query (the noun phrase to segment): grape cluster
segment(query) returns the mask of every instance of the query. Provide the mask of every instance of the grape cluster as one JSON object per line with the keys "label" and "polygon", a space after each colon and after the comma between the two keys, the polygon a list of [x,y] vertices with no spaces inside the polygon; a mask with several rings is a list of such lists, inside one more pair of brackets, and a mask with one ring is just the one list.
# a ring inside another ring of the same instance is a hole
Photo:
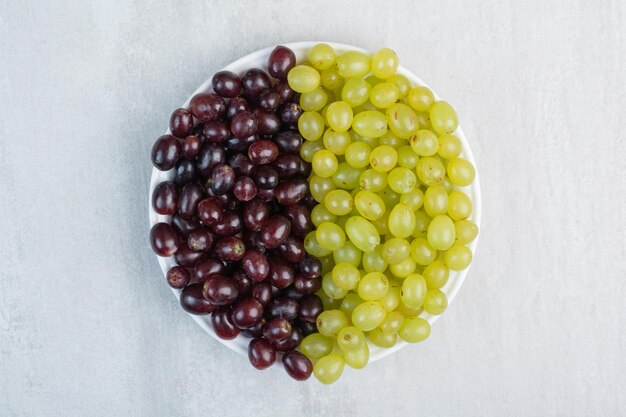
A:
{"label": "grape cluster", "polygon": [[265,369],[277,361],[277,352],[284,352],[282,362],[289,375],[298,380],[308,379],[312,371],[311,361],[296,349],[303,337],[317,331],[315,321],[323,309],[322,300],[314,293],[321,288],[322,263],[314,257],[305,253],[303,239],[313,228],[309,210],[315,202],[310,195],[307,178],[312,166],[298,155],[303,139],[296,127],[302,111],[298,95],[287,85],[287,74],[296,64],[294,52],[280,45],[271,54],[268,64],[269,75],[261,69],[251,69],[241,76],[228,71],[220,71],[212,77],[213,92],[198,93],[191,99],[189,107],[175,110],[170,119],[170,133],[158,138],[152,150],[152,162],[158,170],[175,170],[174,180],[157,184],[152,196],[153,209],[159,214],[171,216],[171,221],[154,224],[150,234],[151,247],[160,256],[174,256],[177,264],[166,273],[169,286],[182,290],[179,303],[191,314],[211,314],[211,323],[216,334],[223,339],[232,339],[240,335],[251,338],[248,349],[250,362],[258,369]]}

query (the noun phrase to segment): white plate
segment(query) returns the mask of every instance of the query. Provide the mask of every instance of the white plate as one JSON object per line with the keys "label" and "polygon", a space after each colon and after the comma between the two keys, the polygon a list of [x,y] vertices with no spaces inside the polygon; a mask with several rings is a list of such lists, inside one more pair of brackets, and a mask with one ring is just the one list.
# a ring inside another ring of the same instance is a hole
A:
{"label": "white plate", "polygon": [[[261,68],[267,71],[267,62],[270,52],[275,48],[273,46],[252,53],[222,68],[241,75],[250,68]],[[216,335],[210,324],[210,315],[200,316],[189,314],[204,330],[221,343],[240,354],[247,356],[247,347],[249,339],[239,336],[233,340],[223,340]],[[153,210],[151,203],[151,196],[154,189],[159,182],[174,180],[174,169],[166,172],[160,171],[154,168],[152,172],[149,197],[149,219],[151,227],[158,222],[170,222],[170,216],[160,215]],[[481,213],[481,200],[479,180],[477,172],[473,185],[461,188],[471,199],[473,203],[473,213],[470,219],[480,227]],[[467,275],[470,268],[460,271],[450,271],[449,281],[441,290],[446,293],[449,304],[454,299]],[[399,339],[395,346],[389,349],[377,347],[370,343],[370,362],[380,359],[404,347],[407,343]],[[283,45],[293,50],[299,63],[304,60],[309,49],[319,42],[305,41],[307,42],[287,43]],[[461,140],[463,147],[463,157],[476,165],[468,142],[460,126],[454,134]],[[415,85],[427,86],[423,81],[404,67],[400,66],[397,72],[405,76]],[[199,93],[213,90],[210,77],[192,94],[182,107],[188,107],[191,97]],[[157,257],[164,275],[175,263],[174,257]],[[353,50],[369,52],[361,48],[333,42],[326,42],[339,52]],[[420,315],[433,324],[439,316],[434,316],[424,313]],[[478,238],[467,246],[475,253]],[[178,300],[181,291],[172,289]],[[439,99],[436,93],[434,98]],[[166,133],[170,133],[169,128]]]}

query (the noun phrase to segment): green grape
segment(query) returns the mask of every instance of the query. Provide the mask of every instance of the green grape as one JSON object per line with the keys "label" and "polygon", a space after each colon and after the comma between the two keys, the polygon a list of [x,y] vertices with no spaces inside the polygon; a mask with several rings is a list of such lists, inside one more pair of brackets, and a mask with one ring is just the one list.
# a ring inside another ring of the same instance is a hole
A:
{"label": "green grape", "polygon": [[413,273],[406,277],[402,283],[401,301],[406,306],[413,309],[421,308],[424,303],[427,291],[427,284],[425,279],[421,274]]}
{"label": "green grape", "polygon": [[339,89],[343,86],[344,81],[343,77],[340,76],[336,66],[332,66],[322,71],[321,76],[321,85],[328,90],[335,91]]}
{"label": "green grape", "polygon": [[363,168],[369,165],[369,156],[371,152],[371,148],[367,144],[363,142],[351,142],[347,147],[344,154],[347,165],[348,164],[354,168]]}
{"label": "green grape", "polygon": [[322,203],[326,195],[331,191],[336,189],[334,184],[331,178],[327,178],[321,177],[317,175],[313,175],[309,180],[309,188],[313,197],[317,202]]}
{"label": "green grape", "polygon": [[[419,210],[423,203],[424,199],[424,194],[420,188],[415,187],[410,191],[401,195],[400,199],[400,203],[404,204],[412,210],[415,211]],[[417,215],[416,217],[416,224],[417,222]]]}
{"label": "green grape", "polygon": [[443,165],[440,161],[433,157],[421,157],[417,163],[416,168],[416,172],[418,177],[424,184],[429,185],[437,184],[441,182],[445,176],[446,171]]}
{"label": "green grape", "polygon": [[431,218],[422,210],[417,210],[415,213],[416,221],[416,225],[412,235],[414,237],[426,237],[426,233],[431,220]]}
{"label": "green grape", "polygon": [[432,219],[428,228],[427,235],[428,242],[434,249],[441,250],[447,250],[454,244],[456,236],[455,232],[454,223],[451,218],[446,215],[437,215]]}
{"label": "green grape", "polygon": [[332,277],[332,271],[323,275],[322,280],[322,289],[325,294],[330,297],[334,299],[342,299],[347,294],[347,290],[345,290],[336,285]]}
{"label": "green grape", "polygon": [[331,272],[335,264],[332,256],[326,255],[327,256],[318,257],[318,258],[322,265],[322,272],[321,270],[322,275],[325,275]]}
{"label": "green grape", "polygon": [[402,167],[413,169],[416,167],[419,157],[413,150],[410,145],[402,145],[397,149],[398,157],[398,165]]}
{"label": "green grape", "polygon": [[449,178],[452,183],[458,186],[467,186],[472,183],[475,177],[475,169],[473,165],[468,161],[464,159],[460,158],[453,158],[448,162],[447,169],[447,173]]}
{"label": "green grape", "polygon": [[457,114],[450,104],[445,101],[438,101],[433,103],[429,110],[430,120],[434,131],[439,134],[449,134],[455,131],[458,125]]}
{"label": "green grape", "polygon": [[464,193],[460,191],[455,190],[450,193],[449,198],[448,213],[451,218],[456,221],[464,219],[470,216],[473,208],[471,199]]}
{"label": "green grape", "polygon": [[398,88],[399,94],[399,99],[406,98],[409,93],[411,89],[411,82],[403,75],[399,74],[395,74],[386,80],[394,85]]}
{"label": "green grape", "polygon": [[[377,138],[372,138],[359,135],[353,128],[350,131],[350,132],[352,139],[353,142],[362,142],[366,144],[371,148],[369,149],[375,148],[379,143],[379,139]],[[368,160],[368,165],[369,163],[369,158]],[[354,122],[353,120],[353,124],[354,126]]]}
{"label": "green grape", "polygon": [[347,241],[342,247],[338,249],[333,252],[333,257],[336,264],[346,263],[358,267],[361,262],[362,252],[351,242]]}
{"label": "green grape", "polygon": [[346,215],[340,216],[337,219],[336,224],[340,226],[341,228],[345,230],[345,224],[351,215],[352,211]]}
{"label": "green grape", "polygon": [[345,244],[346,240],[345,234],[343,230],[339,226],[334,223],[328,222],[324,222],[317,228],[316,233],[316,238],[319,244],[324,248],[332,251],[336,250],[340,248]]}
{"label": "green grape", "polygon": [[432,130],[432,126],[430,120],[430,116],[428,112],[416,112],[417,117],[419,125],[422,129],[427,129]]}
{"label": "green grape", "polygon": [[315,294],[321,299],[323,304],[324,310],[331,310],[339,308],[341,301],[340,299],[335,299],[328,296],[323,290],[318,290]]}
{"label": "green grape", "polygon": [[341,99],[348,104],[353,107],[357,107],[365,103],[368,99],[370,95],[371,87],[364,79],[360,78],[350,78],[344,85],[341,94]]}
{"label": "green grape", "polygon": [[344,190],[332,190],[326,194],[324,200],[324,204],[329,212],[333,214],[338,216],[342,216],[348,214],[352,210],[353,206],[353,200],[351,194]]}
{"label": "green grape", "polygon": [[439,146],[438,139],[436,135],[429,130],[423,129],[419,129],[415,134],[410,137],[410,144],[415,153],[420,156],[431,156],[436,154],[438,150]]}
{"label": "green grape", "polygon": [[447,176],[445,177],[444,177],[440,184],[445,188],[447,193],[449,194],[450,192],[454,190],[455,186],[449,180]]}
{"label": "green grape", "polygon": [[371,301],[378,300],[385,296],[389,288],[389,283],[387,278],[383,273],[377,272],[370,272],[361,278],[358,284],[358,288],[357,290],[359,297],[366,301]]}
{"label": "green grape", "polygon": [[380,236],[377,230],[369,221],[362,217],[358,216],[352,216],[346,221],[345,228],[347,235],[351,242],[355,244],[356,247],[364,252],[369,252],[375,249],[380,244]]}
{"label": "green grape", "polygon": [[308,93],[303,93],[300,98],[300,104],[301,108],[305,111],[318,111],[322,109],[326,104],[328,99],[328,95],[322,87],[319,87]]}
{"label": "green grape", "polygon": [[371,191],[375,193],[384,190],[387,185],[387,173],[377,171],[372,169],[368,169],[361,173],[360,178],[360,186],[361,190]]}
{"label": "green grape", "polygon": [[373,272],[375,271],[380,272],[384,272],[387,268],[388,264],[384,260],[382,256],[382,247],[378,247],[373,251],[363,253],[362,261],[364,270],[367,272]]}
{"label": "green grape", "polygon": [[410,317],[418,317],[423,312],[423,308],[414,309],[407,307],[402,303],[400,301],[400,303],[397,308],[397,311],[401,312],[405,317],[405,318]]}
{"label": "green grape", "polygon": [[387,82],[382,82],[372,87],[370,94],[370,101],[374,106],[378,108],[385,109],[389,107],[394,104],[398,100],[399,94],[398,88],[394,84]]}
{"label": "green grape", "polygon": [[470,265],[473,257],[471,250],[467,247],[461,244],[455,244],[446,252],[445,257],[445,262],[449,268],[449,269],[457,271],[465,269]]}
{"label": "green grape", "polygon": [[385,211],[385,212],[382,217],[374,221],[372,221],[372,223],[375,227],[379,233],[379,235],[383,236],[389,234],[388,221],[389,215],[389,211]]}
{"label": "green grape", "polygon": [[347,51],[340,55],[336,58],[337,68],[340,75],[345,78],[350,77],[362,77],[370,71],[370,65],[371,59],[370,55],[362,52],[354,51]]}
{"label": "green grape", "polygon": [[382,256],[385,261],[389,264],[395,264],[401,262],[405,259],[410,255],[410,243],[403,239],[395,238],[391,238],[384,243],[382,247]]}
{"label": "green grape", "polygon": [[371,342],[375,345],[384,348],[388,348],[392,347],[396,344],[398,336],[397,334],[393,334],[385,335],[380,328],[377,328],[368,333],[368,336]]}
{"label": "green grape", "polygon": [[337,217],[328,211],[322,204],[317,204],[311,211],[311,219],[313,224],[317,227],[321,224],[325,222],[336,222]]}
{"label": "green grape", "polygon": [[324,120],[321,115],[317,112],[307,111],[309,112],[303,112],[298,119],[298,129],[303,138],[309,141],[315,141],[319,139],[324,132]]}
{"label": "green grape", "polygon": [[362,369],[368,364],[369,360],[369,348],[366,342],[359,349],[351,351],[344,351],[343,354],[345,363],[354,369]]}
{"label": "green grape", "polygon": [[467,244],[471,242],[475,239],[478,234],[478,229],[477,225],[473,222],[469,220],[461,220],[456,222],[455,221],[455,226],[456,242],[462,244]]}
{"label": "green grape", "polygon": [[386,145],[382,145],[373,149],[370,154],[370,164],[372,168],[376,171],[381,172],[389,172],[396,165],[398,157],[395,149],[390,146]]}
{"label": "green grape", "polygon": [[306,65],[297,65],[290,70],[287,76],[289,86],[295,91],[299,93],[307,93],[316,89],[320,84],[320,75],[318,71],[311,67]]}
{"label": "green grape", "polygon": [[392,311],[396,309],[400,303],[400,299],[401,291],[400,287],[393,283],[390,287],[387,293],[382,298],[378,300],[388,312]]}
{"label": "green grape", "polygon": [[344,352],[354,351],[359,349],[366,345],[366,339],[365,335],[362,331],[357,328],[353,326],[347,326],[340,330],[337,336],[337,342],[340,349]]}
{"label": "green grape", "polygon": [[384,334],[396,334],[399,330],[402,325],[405,318],[401,312],[397,311],[388,312],[388,313],[384,321],[380,324],[379,328],[381,329]]}
{"label": "green grape", "polygon": [[333,348],[333,342],[331,338],[323,335],[319,333],[312,333],[303,339],[299,346],[299,350],[306,356],[310,359],[317,359],[327,355],[331,353]]}
{"label": "green grape", "polygon": [[300,157],[307,162],[312,162],[314,154],[318,151],[324,148],[323,144],[321,140],[315,141],[306,141],[301,145],[300,152]]}
{"label": "green grape", "polygon": [[419,127],[417,116],[413,110],[407,105],[400,103],[396,103],[387,108],[386,113],[386,119],[392,132],[396,134],[398,137],[407,139],[417,131]]}
{"label": "green grape", "polygon": [[376,301],[365,301],[354,309],[352,316],[352,322],[354,326],[363,331],[371,331],[380,325],[385,318],[387,313],[381,303]]}
{"label": "green grape", "polygon": [[371,68],[374,76],[382,80],[387,79],[394,75],[399,65],[399,60],[397,54],[392,50],[388,48],[382,48],[374,54],[371,60]]}
{"label": "green grape", "polygon": [[368,220],[376,220],[383,216],[386,209],[384,201],[377,195],[371,191],[361,190],[354,196],[354,204],[359,214]]}
{"label": "green grape", "polygon": [[420,265],[427,265],[431,263],[435,260],[437,256],[437,251],[429,243],[426,239],[422,238],[415,238],[411,243],[411,256],[416,263]]}
{"label": "green grape", "polygon": [[321,246],[316,237],[316,232],[312,231],[306,235],[304,241],[304,245],[306,252],[314,256],[319,257],[323,257],[331,254],[331,251]]}
{"label": "green grape", "polygon": [[406,317],[398,333],[401,339],[409,343],[417,343],[427,339],[430,334],[430,326],[429,322],[422,318],[418,317]]}
{"label": "green grape", "polygon": [[330,150],[333,154],[338,155],[344,155],[347,148],[350,145],[351,141],[350,135],[346,132],[338,132],[333,130],[330,128],[325,131],[323,138],[323,143],[326,149]]}
{"label": "green grape", "polygon": [[444,262],[440,260],[436,260],[424,268],[423,275],[427,285],[428,289],[440,289],[447,283],[449,275],[449,271],[448,267]]}
{"label": "green grape", "polygon": [[385,145],[390,146],[398,151],[401,146],[407,145],[407,140],[398,137],[392,132],[388,131],[387,133],[379,138],[379,145]]}
{"label": "green grape", "polygon": [[352,123],[352,127],[356,133],[362,136],[372,138],[378,138],[387,132],[387,122],[383,113],[373,110],[368,110],[357,113],[354,117]]}
{"label": "green grape", "polygon": [[449,134],[445,134],[438,137],[439,146],[438,154],[446,159],[452,159],[457,157],[461,154],[462,150],[462,145],[460,140],[455,135]]}
{"label": "green grape", "polygon": [[332,271],[332,279],[336,286],[346,291],[354,289],[357,285],[361,277],[359,271],[354,265],[346,263],[340,263],[336,264]]}
{"label": "green grape", "polygon": [[309,51],[308,56],[309,61],[313,67],[319,70],[324,70],[330,67],[335,63],[336,55],[334,49],[330,45],[323,43],[314,45]]}
{"label": "green grape", "polygon": [[386,207],[392,207],[398,204],[400,200],[401,195],[393,190],[388,186],[385,189],[378,193],[377,194],[383,201],[385,203]]}
{"label": "green grape", "polygon": [[426,312],[433,315],[439,315],[443,313],[447,307],[448,303],[446,295],[442,291],[435,289],[431,290],[428,290],[424,302],[423,307]]}
{"label": "green grape", "polygon": [[319,314],[316,320],[317,330],[318,328],[319,333],[325,336],[336,336],[339,332],[342,329],[350,324],[349,319],[343,311],[336,309],[326,310]]}
{"label": "green grape", "polygon": [[404,260],[396,264],[390,265],[389,269],[393,275],[399,278],[404,278],[408,276],[416,271],[416,263],[414,259],[409,257]]}
{"label": "green grape", "polygon": [[383,80],[374,76],[375,75],[370,75],[365,78],[365,80],[372,86],[374,86],[382,82],[383,82]]}
{"label": "green grape", "polygon": [[330,104],[327,109],[325,117],[330,127],[334,130],[338,132],[347,132],[350,127],[352,123],[353,117],[353,111],[349,104],[342,101],[337,101]]}
{"label": "green grape", "polygon": [[345,364],[344,360],[339,354],[332,353],[321,358],[316,361],[313,367],[313,374],[317,380],[324,384],[331,384],[337,381],[341,376],[343,372]]}
{"label": "green grape", "polygon": [[337,170],[331,178],[334,185],[338,188],[349,190],[358,190],[360,185],[360,175],[365,170],[353,168],[345,162],[341,162],[338,166]]}
{"label": "green grape", "polygon": [[314,154],[312,162],[312,170],[314,174],[320,177],[325,178],[331,177],[337,170],[338,166],[338,162],[337,158],[330,150],[322,149]]}
{"label": "green grape", "polygon": [[353,310],[364,301],[356,294],[351,292],[345,296],[341,302],[340,309],[342,311],[347,315],[351,317]]}
{"label": "green grape", "polygon": [[447,212],[449,205],[449,197],[447,192],[444,186],[439,184],[429,186],[424,194],[424,209],[427,214],[432,217],[440,214],[444,214]]}
{"label": "green grape", "polygon": [[428,87],[422,86],[416,86],[409,92],[407,100],[409,105],[418,112],[423,112],[428,111],[434,102],[434,96],[432,92]]}
{"label": "green grape", "polygon": [[417,181],[416,175],[413,171],[408,168],[402,167],[396,167],[389,172],[388,177],[388,184],[391,189],[396,192],[402,194],[410,192],[414,189]]}
{"label": "green grape", "polygon": [[407,206],[401,203],[395,205],[389,215],[389,220],[388,222],[389,230],[395,237],[404,239],[410,236],[415,227],[416,222],[414,211]]}

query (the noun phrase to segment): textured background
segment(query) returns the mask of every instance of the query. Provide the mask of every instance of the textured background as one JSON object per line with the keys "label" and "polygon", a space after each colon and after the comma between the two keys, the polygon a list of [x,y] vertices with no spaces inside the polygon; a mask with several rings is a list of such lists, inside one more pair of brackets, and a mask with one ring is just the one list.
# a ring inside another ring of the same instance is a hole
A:
{"label": "textured background", "polygon": [[[358,416],[405,415],[454,416],[616,416],[626,414],[626,246],[626,194],[624,125],[626,121],[626,3],[622,1],[367,1],[210,1],[34,1],[0,2],[0,416],[98,416],[110,415],[165,416]],[[208,337],[177,305],[148,246],[147,195],[152,141],[164,131],[170,112],[217,69],[240,56],[275,43],[314,39],[333,40],[372,49],[393,46],[404,64],[455,105],[474,150],[482,180],[484,220],[475,264],[461,292],[425,343],[409,347],[361,372],[348,372],[332,387],[290,381],[280,368],[258,373],[243,359]]]}

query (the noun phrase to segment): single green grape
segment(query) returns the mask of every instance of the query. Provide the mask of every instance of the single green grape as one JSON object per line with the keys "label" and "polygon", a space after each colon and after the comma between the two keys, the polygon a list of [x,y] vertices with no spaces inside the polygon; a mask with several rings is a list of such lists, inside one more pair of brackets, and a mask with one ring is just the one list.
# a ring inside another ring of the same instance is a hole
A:
{"label": "single green grape", "polygon": [[340,305],[342,300],[340,299],[336,299],[328,296],[324,291],[320,289],[320,290],[315,293],[322,301],[324,310],[329,310],[338,309]]}
{"label": "single green grape", "polygon": [[399,59],[396,53],[392,50],[388,48],[382,48],[374,54],[371,60],[371,68],[374,76],[382,80],[388,79],[395,74],[399,64]]}
{"label": "single green grape", "polygon": [[328,95],[323,87],[318,87],[312,91],[307,93],[303,93],[300,97],[300,104],[301,108],[305,111],[318,111],[322,109],[326,104],[328,99]]}
{"label": "single green grape", "polygon": [[416,172],[418,177],[424,184],[429,185],[437,184],[441,182],[446,175],[446,171],[442,163],[437,159],[433,157],[423,157],[418,160],[416,167]]}
{"label": "single green grape", "polygon": [[396,334],[401,327],[404,321],[405,317],[401,312],[397,311],[388,312],[388,313],[384,321],[380,324],[379,328],[381,329],[384,334]]}
{"label": "single green grape", "polygon": [[392,83],[398,88],[399,94],[399,99],[403,99],[403,98],[407,97],[411,89],[411,82],[403,75],[399,74],[395,74],[386,80]]}
{"label": "single green grape", "polygon": [[367,190],[361,190],[354,196],[354,205],[360,215],[369,220],[377,220],[383,215],[386,209],[385,203],[379,196],[372,192]]}
{"label": "single green grape", "polygon": [[379,138],[379,145],[385,145],[390,146],[398,151],[401,146],[405,146],[408,142],[406,139],[400,138],[390,131],[387,131],[387,133]]}
{"label": "single green grape", "polygon": [[314,154],[318,151],[325,148],[321,140],[316,141],[306,141],[301,145],[300,152],[300,157],[307,162],[311,163],[313,159]]}
{"label": "single green grape", "polygon": [[382,145],[373,149],[370,154],[370,164],[372,168],[376,171],[381,172],[388,172],[395,167],[398,158],[396,150],[390,146],[386,145]]}
{"label": "single green grape", "polygon": [[360,216],[352,216],[346,221],[345,228],[347,235],[351,242],[355,244],[356,247],[364,252],[369,252],[375,249],[380,244],[380,235],[374,226],[366,219]]}
{"label": "single green grape", "polygon": [[323,43],[314,45],[309,51],[308,56],[309,61],[313,67],[319,70],[324,70],[330,67],[335,63],[336,55],[334,49],[330,45]]}
{"label": "single green grape", "polygon": [[346,291],[350,290],[355,289],[361,278],[359,270],[355,266],[351,264],[345,263],[336,264],[332,271],[332,278],[336,286]]}
{"label": "single green grape", "polygon": [[410,244],[407,240],[398,238],[391,238],[384,243],[382,247],[382,256],[385,261],[389,264],[395,264],[401,262],[410,256]]}
{"label": "single green grape", "polygon": [[312,175],[309,180],[309,187],[311,194],[316,201],[320,203],[324,201],[325,196],[331,191],[336,189],[336,188],[331,178],[327,178],[321,177],[317,175]]}
{"label": "single green grape", "polygon": [[340,75],[336,67],[334,65],[326,69],[321,72],[321,85],[325,88],[331,91],[336,91],[342,87],[344,83],[344,78],[340,76]]}
{"label": "single green grape", "polygon": [[[419,188],[415,187],[410,191],[401,195],[400,199],[400,203],[404,204],[412,210],[415,211],[419,210],[422,206],[424,201],[424,195],[423,191]],[[417,216],[416,221],[417,223]]]}
{"label": "single green grape", "polygon": [[387,278],[383,273],[377,272],[370,272],[361,278],[358,284],[357,293],[364,301],[371,301],[378,300],[385,296],[389,288],[389,283]]}
{"label": "single green grape", "polygon": [[455,221],[455,226],[456,242],[462,244],[467,244],[473,241],[477,237],[478,233],[478,229],[477,225],[473,222],[469,220],[461,220],[456,222]]}
{"label": "single green grape", "polygon": [[384,135],[387,131],[387,121],[384,114],[378,111],[372,110],[366,110],[355,114],[352,123],[352,127],[356,133],[362,136],[372,138],[378,138]]}
{"label": "single green grape", "polygon": [[425,279],[421,274],[413,273],[406,277],[402,283],[401,301],[406,306],[413,309],[421,308],[424,303],[427,291],[427,284]]}
{"label": "single green grape", "polygon": [[352,210],[354,203],[351,195],[345,190],[337,189],[339,190],[333,190],[327,193],[324,199],[324,204],[329,212],[333,214],[338,216],[342,216],[348,214]]}
{"label": "single green grape", "polygon": [[449,198],[448,213],[451,218],[456,221],[464,219],[470,216],[473,208],[471,199],[465,193],[455,190],[450,193]]}
{"label": "single green grape", "polygon": [[351,317],[353,310],[364,301],[354,292],[349,292],[343,299],[339,308],[343,312],[350,317]]}
{"label": "single green grape", "polygon": [[310,359],[317,359],[327,355],[331,353],[333,348],[333,342],[331,338],[323,335],[319,333],[312,333],[304,338],[300,344],[298,348],[302,353]]}
{"label": "single green grape", "polygon": [[366,339],[365,335],[362,331],[357,328],[353,326],[347,326],[340,330],[337,336],[337,342],[339,347],[344,353],[350,351],[354,351],[360,349],[364,345],[366,345]]}
{"label": "single green grape", "polygon": [[307,93],[316,89],[320,84],[321,77],[317,70],[307,65],[297,65],[290,70],[287,76],[289,86],[295,91],[299,93]]}
{"label": "single green grape", "polygon": [[416,226],[413,232],[412,236],[417,238],[422,237],[426,237],[427,230],[430,223],[431,219],[423,210],[418,210],[415,212],[416,222]]}
{"label": "single green grape", "polygon": [[436,289],[432,289],[427,291],[423,306],[425,311],[430,314],[435,315],[439,315],[443,313],[447,307],[448,303],[446,295],[441,291]]}
{"label": "single green grape", "polygon": [[372,87],[369,98],[371,103],[378,108],[385,109],[389,107],[394,104],[398,100],[399,94],[398,88],[394,84],[387,82],[382,82]]}
{"label": "single green grape", "polygon": [[390,213],[388,222],[389,230],[395,237],[404,239],[410,236],[414,229],[416,223],[414,211],[407,206],[401,203],[395,205]]}
{"label": "single green grape", "polygon": [[390,128],[398,137],[407,139],[419,129],[419,126],[416,113],[408,106],[402,103],[396,103],[387,108],[386,113],[386,119]]}
{"label": "single green grape", "polygon": [[333,251],[333,257],[336,264],[346,263],[357,267],[361,264],[362,252],[351,242],[347,241],[340,249]]}
{"label": "single green grape", "polygon": [[390,287],[386,294],[382,298],[378,300],[388,312],[392,311],[396,309],[400,303],[401,289],[397,284],[393,283]]}
{"label": "single green grape", "polygon": [[423,273],[424,278],[429,289],[439,289],[443,287],[447,282],[449,277],[449,268],[444,262],[440,260],[436,260],[430,264],[425,267]]}
{"label": "single green grape", "polygon": [[440,184],[436,184],[428,187],[424,195],[424,209],[427,214],[432,217],[441,214],[447,213],[449,205],[449,196],[444,186]]}
{"label": "single green grape", "polygon": [[430,326],[429,322],[422,318],[418,317],[406,317],[398,333],[401,339],[409,343],[417,343],[427,339],[430,334]]}
{"label": "single green grape", "polygon": [[406,259],[398,263],[389,266],[389,269],[394,276],[400,278],[404,278],[415,272],[417,266],[415,260],[411,257],[407,257]]}
{"label": "single green grape", "polygon": [[330,150],[322,149],[314,154],[312,162],[312,170],[314,174],[320,177],[325,178],[331,177],[336,171],[338,167],[338,162],[337,158]]}
{"label": "single green grape", "polygon": [[340,162],[338,166],[337,171],[333,174],[331,178],[334,185],[338,188],[349,190],[358,190],[360,186],[360,176],[364,170],[351,167],[348,163],[344,162]]}
{"label": "single green grape", "polygon": [[[393,190],[388,186],[385,189],[378,193],[377,194],[384,202],[387,208],[388,207],[392,207],[396,205],[400,202],[400,197],[401,195]],[[387,210],[386,213],[388,213]]]}
{"label": "single green grape", "polygon": [[452,183],[458,186],[467,186],[472,183],[475,177],[475,169],[473,165],[468,161],[464,159],[460,158],[452,158],[448,163],[447,167],[447,171],[448,177]]}
{"label": "single green grape", "polygon": [[436,259],[437,255],[437,250],[433,248],[425,238],[415,238],[411,243],[411,256],[416,263],[420,265],[427,265],[431,263]]}
{"label": "single green grape", "polygon": [[344,85],[341,94],[341,99],[348,104],[353,107],[357,107],[363,104],[368,100],[370,95],[371,87],[364,79],[360,78],[350,78]]}
{"label": "single green grape", "polygon": [[351,142],[345,150],[344,156],[347,164],[348,164],[354,168],[363,168],[369,165],[369,156],[371,152],[371,148],[367,144],[363,142]]}
{"label": "single green grape", "polygon": [[368,169],[361,173],[360,178],[360,189],[363,190],[370,191],[374,193],[382,191],[387,187],[387,173],[378,171],[372,169]]}
{"label": "single green grape", "polygon": [[355,308],[352,314],[352,322],[354,326],[363,331],[371,331],[380,325],[385,318],[387,313],[381,303],[376,301],[365,301]]}
{"label": "single green grape", "polygon": [[455,232],[454,223],[451,218],[446,215],[436,215],[431,221],[428,228],[427,235],[428,242],[434,249],[441,250],[448,250],[454,244],[456,236]]}
{"label": "single green grape", "polygon": [[337,132],[347,132],[352,125],[353,117],[353,111],[349,104],[342,101],[335,101],[328,106],[325,117],[330,127]]}
{"label": "single green grape", "polygon": [[418,112],[423,112],[428,111],[434,102],[434,96],[432,92],[428,87],[422,86],[417,86],[412,88],[408,95],[407,99],[408,103],[412,108]]}
{"label": "single green grape", "polygon": [[397,193],[403,194],[411,191],[415,188],[417,181],[416,175],[413,171],[408,168],[402,167],[396,167],[389,172],[388,177],[388,184],[391,189]]}
{"label": "single green grape", "polygon": [[344,155],[347,148],[350,145],[351,141],[350,135],[346,132],[340,132],[334,131],[331,127],[324,132],[323,139],[323,143],[325,148],[331,152],[336,155]]}
{"label": "single green grape", "polygon": [[444,101],[436,101],[431,106],[429,110],[430,120],[434,131],[439,134],[449,134],[455,131],[458,126],[458,121],[456,112],[448,102]]}
{"label": "single green grape", "polygon": [[369,360],[369,348],[366,342],[360,348],[352,351],[344,351],[343,353],[344,359],[346,364],[354,369],[362,369],[368,364]]}
{"label": "single green grape", "polygon": [[298,119],[298,129],[303,138],[309,141],[315,141],[321,138],[324,131],[324,121],[321,115],[317,112],[311,111],[303,112]]}
{"label": "single green grape", "polygon": [[321,246],[316,237],[316,232],[312,231],[305,236],[304,243],[305,251],[310,254],[316,257],[324,257],[331,254],[331,251]]}
{"label": "single green grape", "polygon": [[397,150],[398,158],[398,162],[397,162],[399,166],[411,169],[415,168],[420,157],[415,153],[410,145],[401,145]]}
{"label": "single green grape", "polygon": [[323,204],[317,204],[311,211],[311,220],[313,224],[317,227],[321,224],[325,222],[336,222],[337,217],[328,211]]}
{"label": "single green grape", "polygon": [[340,55],[336,58],[337,68],[340,75],[345,78],[350,77],[362,77],[370,71],[371,56],[365,53],[356,51],[348,51]]}
{"label": "single green grape", "polygon": [[316,320],[317,330],[318,328],[319,333],[325,336],[336,336],[339,332],[342,329],[350,324],[349,319],[346,314],[342,311],[337,309],[327,310],[319,314]]}
{"label": "single green grape", "polygon": [[473,257],[471,250],[467,246],[460,244],[455,244],[446,252],[445,257],[445,262],[449,268],[449,269],[457,271],[465,269],[470,265]]}
{"label": "single green grape", "polygon": [[420,129],[410,137],[409,141],[412,148],[417,155],[422,156],[431,156],[436,154],[439,148],[439,144],[437,136],[429,130],[424,129]]}
{"label": "single green grape", "polygon": [[438,154],[446,159],[452,159],[457,157],[461,154],[462,150],[462,145],[460,140],[455,135],[449,134],[445,134],[439,136],[438,140],[439,144]]}
{"label": "single green grape", "polygon": [[368,336],[371,342],[375,345],[384,348],[388,348],[392,347],[396,344],[398,336],[397,334],[393,334],[385,335],[380,328],[377,328],[368,333]]}
{"label": "single green grape", "polygon": [[313,367],[313,374],[317,380],[324,384],[331,384],[337,381],[341,376],[343,372],[345,364],[344,360],[339,354],[332,353],[321,358],[316,361]]}
{"label": "single green grape", "polygon": [[388,263],[382,258],[382,246],[372,251],[363,253],[362,261],[364,270],[367,272],[372,272],[376,271],[379,272],[383,272],[387,269]]}
{"label": "single green grape", "polygon": [[316,237],[317,241],[322,247],[331,251],[336,250],[340,248],[344,245],[346,241],[346,237],[344,232],[341,227],[340,227],[334,223],[328,222],[323,222],[316,230]]}

